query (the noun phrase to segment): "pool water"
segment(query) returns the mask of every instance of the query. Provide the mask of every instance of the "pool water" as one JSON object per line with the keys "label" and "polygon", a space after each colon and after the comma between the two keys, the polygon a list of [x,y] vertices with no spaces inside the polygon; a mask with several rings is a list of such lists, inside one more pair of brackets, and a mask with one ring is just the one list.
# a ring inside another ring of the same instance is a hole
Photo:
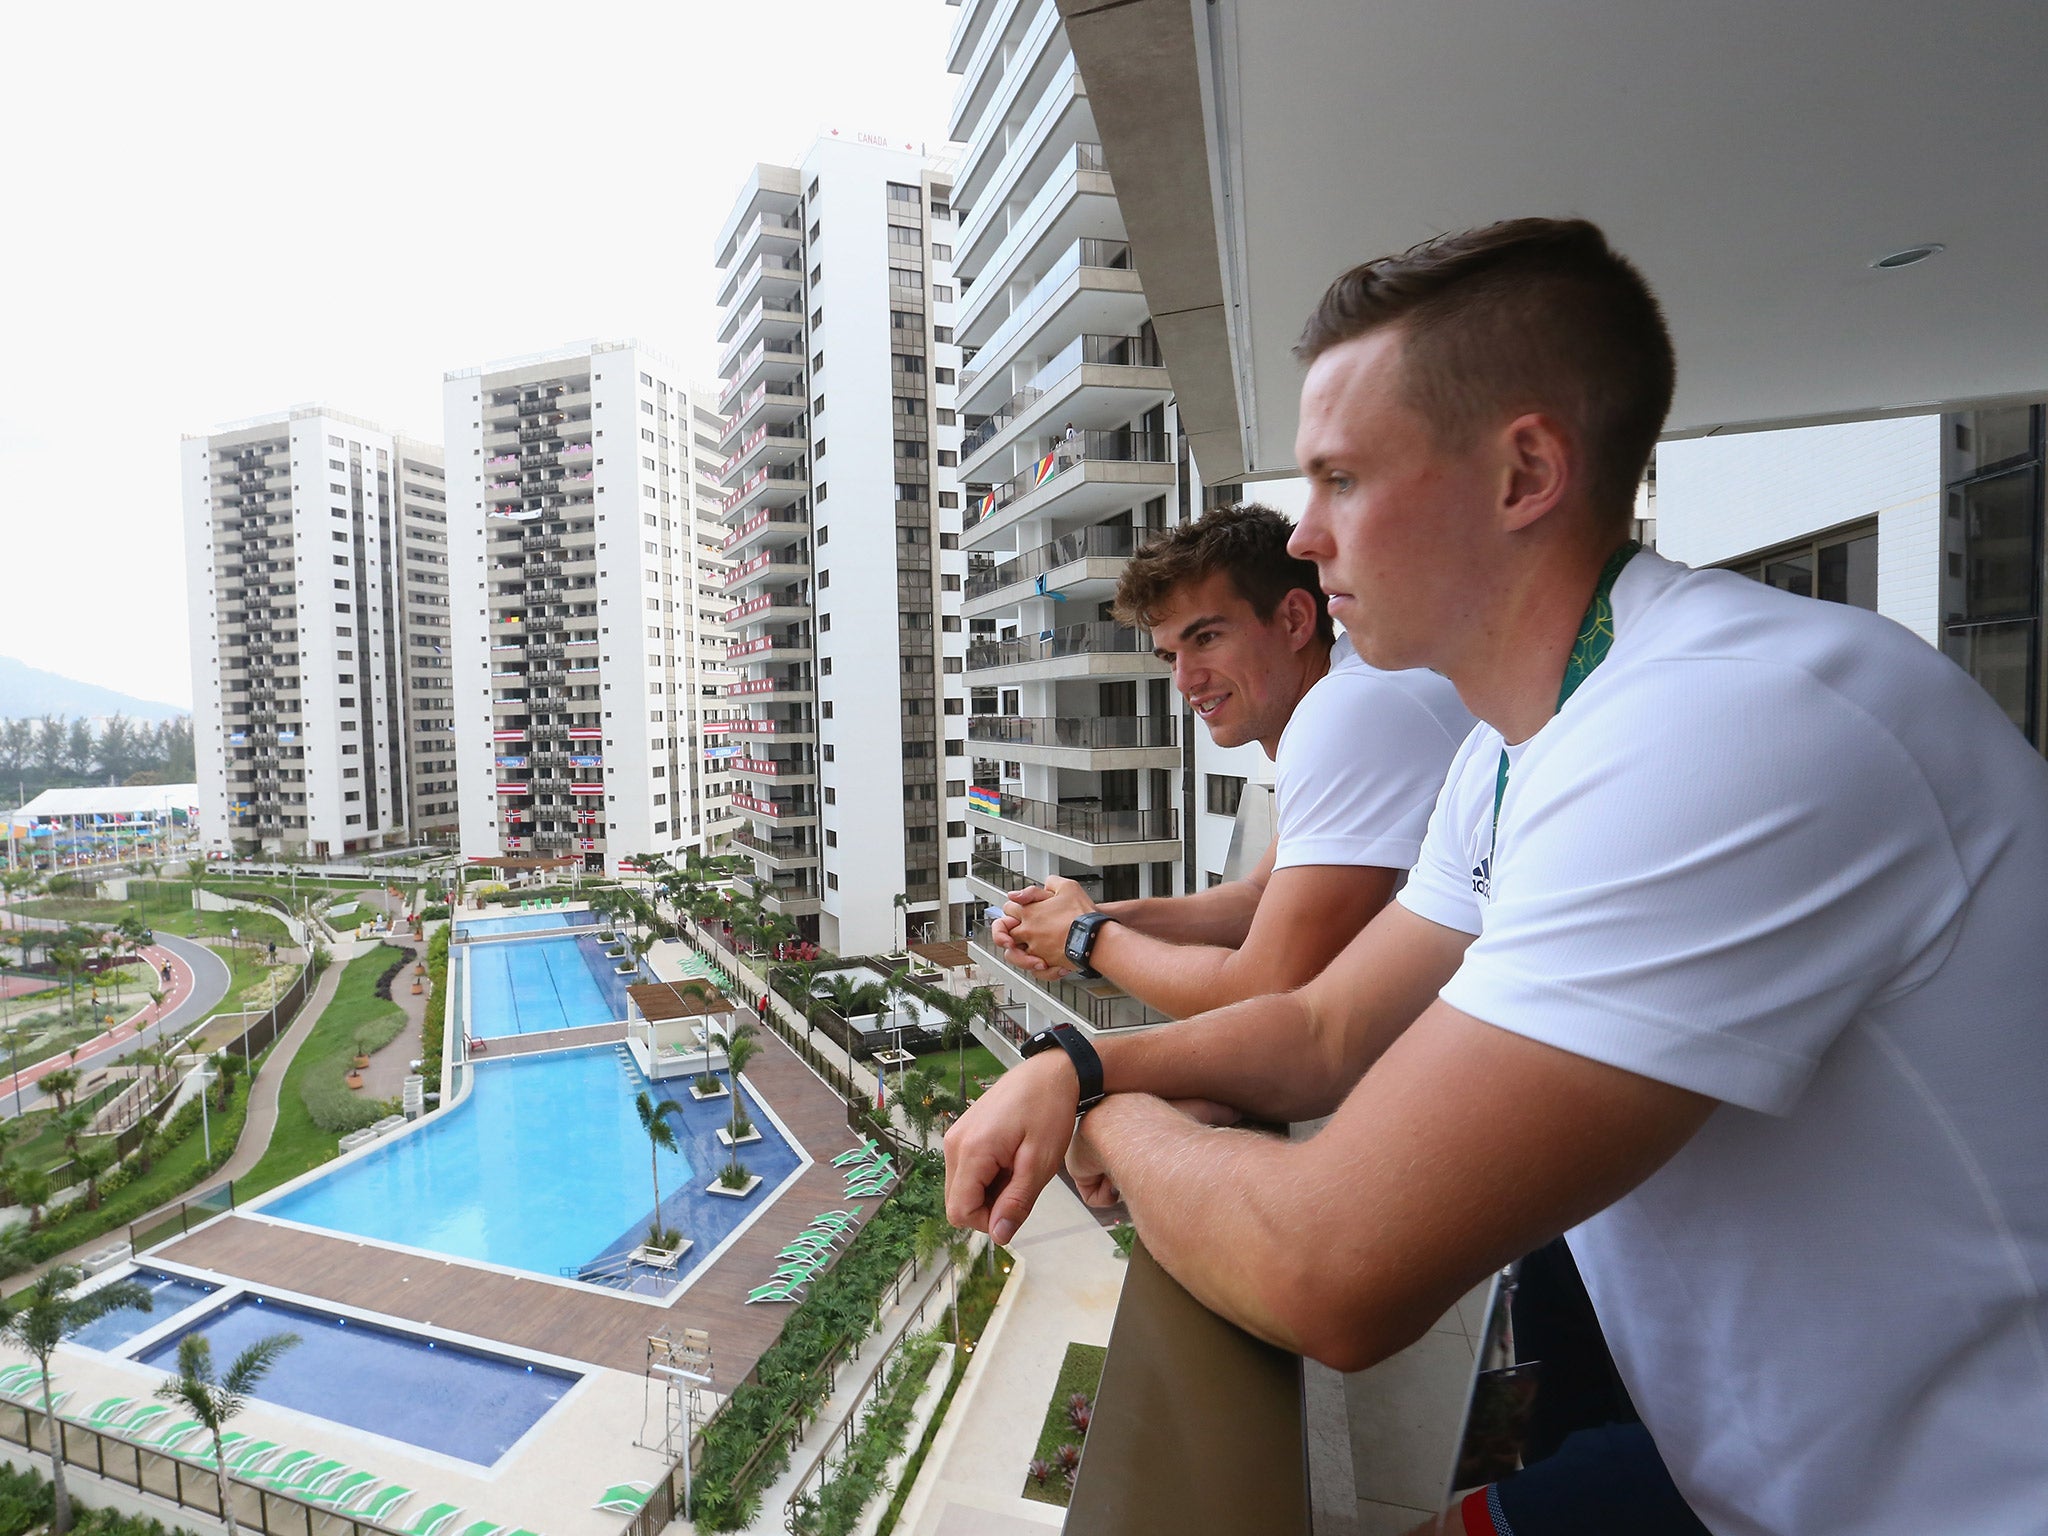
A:
{"label": "pool water", "polygon": [[461,1104],[333,1172],[257,1207],[265,1214],[330,1230],[548,1275],[565,1274],[643,1242],[653,1212],[649,1141],[638,1123],[634,1096],[643,1089],[680,1105],[679,1152],[658,1152],[663,1221],[694,1241],[677,1274],[688,1274],[796,1168],[799,1158],[761,1113],[752,1117],[765,1139],[742,1147],[741,1159],[765,1184],[745,1201],[712,1196],[703,1191],[727,1156],[714,1133],[728,1121],[729,1100],[694,1102],[681,1078],[653,1086],[610,1046],[476,1062],[473,1090]]}
{"label": "pool water", "polygon": [[485,1039],[597,1024],[625,1017],[623,996],[612,997],[597,968],[607,964],[595,937],[563,937],[468,946],[459,953],[467,971],[471,1034]]}
{"label": "pool water", "polygon": [[148,1313],[132,1307],[122,1307],[102,1315],[70,1336],[69,1342],[108,1352],[116,1352],[129,1341],[216,1292],[218,1286],[156,1271],[138,1271],[127,1278],[149,1289],[152,1307]]}
{"label": "pool water", "polygon": [[588,926],[598,921],[598,914],[586,910],[535,912],[487,918],[467,918],[457,921],[456,930],[461,936],[470,937],[541,931],[577,926]]}
{"label": "pool water", "polygon": [[490,1466],[581,1379],[570,1372],[501,1357],[245,1293],[135,1357],[144,1364],[175,1373],[180,1338],[198,1332],[210,1341],[216,1371],[225,1372],[243,1348],[274,1333],[295,1332],[301,1341],[281,1355],[250,1394],[258,1400],[314,1415],[483,1466]]}

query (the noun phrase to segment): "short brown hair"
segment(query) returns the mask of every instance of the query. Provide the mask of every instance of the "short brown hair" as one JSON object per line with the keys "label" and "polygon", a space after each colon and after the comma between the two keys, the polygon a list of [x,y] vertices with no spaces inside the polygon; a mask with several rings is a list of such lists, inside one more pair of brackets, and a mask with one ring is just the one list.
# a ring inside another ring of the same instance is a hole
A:
{"label": "short brown hair", "polygon": [[1327,645],[1334,640],[1334,630],[1314,563],[1291,556],[1287,547],[1294,525],[1279,511],[1256,502],[1214,508],[1192,523],[1180,525],[1139,549],[1121,575],[1111,610],[1121,623],[1148,626],[1177,590],[1223,571],[1238,595],[1251,606],[1261,622],[1269,622],[1288,591],[1303,589],[1316,605],[1318,637]]}
{"label": "short brown hair", "polygon": [[1600,228],[1582,219],[1523,218],[1437,238],[1351,269],[1331,284],[1305,327],[1295,353],[1306,363],[1341,342],[1396,324],[1405,332],[1402,358],[1407,394],[1443,444],[1461,446],[1488,421],[1533,408],[1556,413],[1580,439],[1587,463],[1587,495],[1597,509],[1625,518],[1671,404],[1675,375],[1674,352],[1661,308],[1637,268],[1612,249]]}

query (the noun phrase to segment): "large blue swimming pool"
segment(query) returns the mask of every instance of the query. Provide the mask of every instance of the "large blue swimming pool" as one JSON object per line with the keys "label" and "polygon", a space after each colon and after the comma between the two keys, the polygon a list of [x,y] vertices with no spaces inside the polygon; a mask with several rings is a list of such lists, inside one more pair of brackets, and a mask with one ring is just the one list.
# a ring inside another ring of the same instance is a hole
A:
{"label": "large blue swimming pool", "polygon": [[332,1173],[258,1207],[268,1215],[355,1235],[555,1276],[629,1249],[643,1240],[653,1212],[649,1141],[638,1123],[634,1096],[644,1088],[680,1105],[679,1151],[658,1153],[664,1222],[695,1241],[678,1272],[686,1275],[797,1168],[798,1157],[762,1114],[752,1116],[765,1139],[742,1147],[742,1160],[765,1184],[745,1201],[712,1196],[703,1191],[726,1157],[713,1133],[727,1122],[727,1100],[691,1101],[682,1078],[653,1087],[609,1046],[476,1063],[474,1087],[463,1103]]}
{"label": "large blue swimming pool", "polygon": [[463,918],[456,922],[456,934],[465,937],[489,936],[523,932],[535,932],[572,927],[593,925],[599,921],[599,914],[587,910],[532,912],[486,918]]}
{"label": "large blue swimming pool", "polygon": [[495,1356],[245,1293],[135,1357],[144,1364],[175,1372],[179,1339],[194,1331],[209,1338],[216,1369],[223,1371],[250,1344],[275,1333],[295,1333],[301,1342],[284,1352],[251,1393],[255,1398],[399,1440],[485,1467],[494,1463],[581,1378],[569,1372]]}

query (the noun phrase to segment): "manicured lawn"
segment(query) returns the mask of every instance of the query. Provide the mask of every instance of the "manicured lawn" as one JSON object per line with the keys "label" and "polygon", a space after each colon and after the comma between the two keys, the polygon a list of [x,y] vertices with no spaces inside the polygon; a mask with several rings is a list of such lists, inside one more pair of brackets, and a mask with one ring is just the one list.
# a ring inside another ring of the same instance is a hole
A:
{"label": "manicured lawn", "polygon": [[238,1202],[285,1183],[338,1155],[339,1134],[320,1129],[308,1107],[305,1086],[311,1076],[338,1073],[344,1058],[351,1053],[357,1031],[365,1024],[385,1018],[398,1006],[375,996],[375,982],[394,957],[390,946],[380,945],[357,956],[344,971],[337,992],[288,1066],[280,1093],[278,1121],[268,1149],[255,1168],[235,1185]]}
{"label": "manicured lawn", "polygon": [[32,916],[107,928],[127,917],[138,917],[146,926],[189,938],[227,937],[231,928],[237,928],[245,942],[290,942],[282,922],[272,914],[242,910],[222,912],[193,910],[189,904],[189,887],[165,884],[136,902],[117,902],[78,897],[41,897],[16,903],[13,909]]}
{"label": "manicured lawn", "polygon": [[1098,1390],[1107,1351],[1104,1347],[1070,1343],[1048,1407],[1034,1456],[1055,1466],[1042,1485],[1026,1472],[1021,1491],[1025,1498],[1066,1507],[1072,1491],[1070,1480],[1058,1469],[1057,1454],[1060,1445],[1083,1445],[1083,1432],[1075,1427],[1069,1416],[1068,1402],[1074,1393],[1084,1393],[1092,1404]]}

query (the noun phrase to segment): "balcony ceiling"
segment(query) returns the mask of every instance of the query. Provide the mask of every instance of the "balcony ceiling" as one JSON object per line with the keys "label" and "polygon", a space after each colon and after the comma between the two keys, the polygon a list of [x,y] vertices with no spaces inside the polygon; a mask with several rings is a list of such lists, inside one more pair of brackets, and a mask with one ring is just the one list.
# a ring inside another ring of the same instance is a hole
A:
{"label": "balcony ceiling", "polygon": [[[1439,233],[1517,215],[1578,213],[1596,220],[1643,268],[1665,303],[1681,359],[1672,435],[1867,417],[2048,392],[2048,305],[2040,300],[2048,205],[2035,193],[2048,152],[2048,17],[2037,0],[1771,2],[1702,0],[1690,5],[1438,0],[1213,0],[1061,0],[1185,416],[1209,475],[1290,473],[1300,370],[1289,348],[1326,283],[1349,265]],[[1946,244],[1944,254],[1899,271],[1872,270],[1874,259],[1926,241]]]}

